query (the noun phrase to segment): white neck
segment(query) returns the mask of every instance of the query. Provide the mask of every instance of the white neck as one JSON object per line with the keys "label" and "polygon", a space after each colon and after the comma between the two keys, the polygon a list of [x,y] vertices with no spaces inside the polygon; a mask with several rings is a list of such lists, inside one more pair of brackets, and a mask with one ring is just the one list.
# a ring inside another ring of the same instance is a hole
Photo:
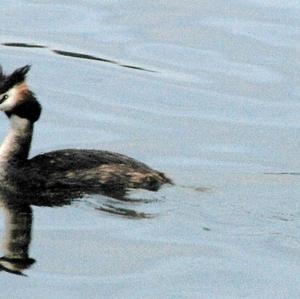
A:
{"label": "white neck", "polygon": [[20,118],[19,116],[15,115],[11,115],[10,120],[11,127],[0,148],[0,167],[7,168],[11,163],[16,162],[20,162],[25,161],[28,157],[32,138],[33,128],[33,124],[28,120],[24,118]]}

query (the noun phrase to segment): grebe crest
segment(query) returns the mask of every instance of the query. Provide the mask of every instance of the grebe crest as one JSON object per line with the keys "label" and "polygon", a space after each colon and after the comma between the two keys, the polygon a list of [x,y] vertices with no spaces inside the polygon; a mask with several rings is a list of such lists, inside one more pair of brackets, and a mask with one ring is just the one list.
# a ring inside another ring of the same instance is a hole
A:
{"label": "grebe crest", "polygon": [[30,66],[26,64],[26,66],[16,69],[11,75],[7,76],[3,74],[2,69],[0,71],[0,110],[6,113],[9,118],[11,115],[15,115],[33,122],[37,121],[39,119],[41,111],[41,106],[36,99],[34,94],[29,89],[25,81],[27,72],[30,70]]}
{"label": "grebe crest", "polygon": [[163,173],[155,170],[143,163],[121,154],[101,150],[77,149],[68,149],[55,151],[42,154],[30,159],[28,157],[32,138],[34,123],[39,119],[41,112],[41,107],[34,94],[28,87],[26,80],[26,75],[30,69],[29,65],[16,69],[11,75],[5,75],[0,68],[0,108],[10,119],[11,127],[0,148],[0,179],[13,182],[32,191],[53,193],[64,189],[75,194],[84,193],[103,193],[116,197],[123,197],[129,188],[141,188],[156,191],[165,183],[173,183]]}

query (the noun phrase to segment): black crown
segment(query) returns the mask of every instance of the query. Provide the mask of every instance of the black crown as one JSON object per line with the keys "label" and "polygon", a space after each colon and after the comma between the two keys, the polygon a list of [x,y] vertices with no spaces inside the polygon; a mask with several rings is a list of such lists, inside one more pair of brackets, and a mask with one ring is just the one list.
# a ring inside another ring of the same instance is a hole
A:
{"label": "black crown", "polygon": [[10,89],[17,84],[21,83],[22,82],[26,79],[26,75],[30,69],[31,66],[29,65],[25,65],[27,66],[24,66],[15,70],[12,74],[8,75],[8,76],[4,74],[2,69],[0,66],[0,94],[7,92]]}

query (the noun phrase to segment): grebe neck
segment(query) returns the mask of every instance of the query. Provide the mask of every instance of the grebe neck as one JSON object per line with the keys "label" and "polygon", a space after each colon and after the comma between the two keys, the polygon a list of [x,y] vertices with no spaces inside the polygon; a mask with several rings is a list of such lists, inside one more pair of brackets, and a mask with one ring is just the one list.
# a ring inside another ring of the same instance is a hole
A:
{"label": "grebe neck", "polygon": [[29,154],[32,137],[33,131],[33,122],[25,118],[22,118],[14,114],[12,114],[9,119],[10,119],[10,128],[8,133],[0,147],[0,167],[4,169],[8,167],[13,163],[19,163],[27,160]]}

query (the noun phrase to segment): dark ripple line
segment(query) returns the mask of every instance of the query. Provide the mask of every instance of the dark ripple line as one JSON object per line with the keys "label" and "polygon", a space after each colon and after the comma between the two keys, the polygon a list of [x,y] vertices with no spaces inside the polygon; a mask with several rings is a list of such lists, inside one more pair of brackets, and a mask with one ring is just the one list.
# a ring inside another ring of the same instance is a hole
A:
{"label": "dark ripple line", "polygon": [[300,172],[277,172],[279,173],[273,172],[266,172],[263,174],[270,175],[284,175],[299,176],[300,174]]}
{"label": "dark ripple line", "polygon": [[65,51],[64,50],[50,49],[46,46],[35,44],[20,43],[14,42],[11,42],[7,43],[3,43],[0,45],[10,47],[32,48],[41,48],[48,49],[54,53],[58,55],[60,55],[78,59],[84,59],[98,61],[105,63],[108,63],[120,66],[120,67],[129,68],[134,70],[138,70],[148,72],[157,73],[157,71],[152,70],[132,65],[122,64],[116,61],[103,58],[87,54],[75,52]]}
{"label": "dark ripple line", "polygon": [[83,59],[93,60],[110,63],[113,64],[119,64],[115,61],[102,58],[98,58],[98,57],[86,54],[79,53],[66,51],[58,50],[50,50],[53,52],[59,55],[71,57]]}
{"label": "dark ripple line", "polygon": [[147,213],[139,212],[138,212],[134,210],[123,208],[113,206],[113,205],[106,204],[102,206],[95,208],[97,210],[112,214],[125,217],[125,218],[134,219],[148,219],[156,217],[154,216],[156,215]]}
{"label": "dark ripple line", "polygon": [[29,44],[25,43],[2,43],[3,46],[14,47],[32,48],[48,48],[42,45]]}

